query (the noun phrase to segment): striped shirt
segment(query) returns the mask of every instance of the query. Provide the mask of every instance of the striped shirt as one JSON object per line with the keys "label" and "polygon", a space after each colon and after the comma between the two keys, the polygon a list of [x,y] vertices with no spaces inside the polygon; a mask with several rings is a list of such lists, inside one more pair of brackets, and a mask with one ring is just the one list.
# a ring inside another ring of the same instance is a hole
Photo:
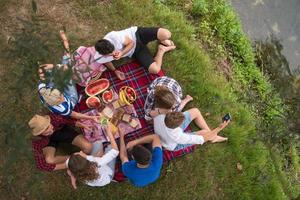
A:
{"label": "striped shirt", "polygon": [[69,97],[64,94],[64,100],[61,104],[52,106],[46,103],[43,97],[40,93],[40,90],[43,88],[53,88],[53,86],[47,85],[44,83],[40,82],[38,86],[39,95],[40,99],[44,106],[45,104],[49,110],[53,113],[58,114],[64,116],[70,116],[75,106],[69,98]]}
{"label": "striped shirt", "polygon": [[166,76],[162,76],[155,79],[149,86],[147,90],[148,94],[144,104],[145,118],[147,120],[151,120],[150,111],[154,109],[154,97],[155,87],[158,86],[164,86],[168,88],[174,95],[176,101],[175,104],[173,111],[179,111],[179,107],[182,100],[181,100],[183,96],[181,87],[180,87],[179,83],[175,80]]}

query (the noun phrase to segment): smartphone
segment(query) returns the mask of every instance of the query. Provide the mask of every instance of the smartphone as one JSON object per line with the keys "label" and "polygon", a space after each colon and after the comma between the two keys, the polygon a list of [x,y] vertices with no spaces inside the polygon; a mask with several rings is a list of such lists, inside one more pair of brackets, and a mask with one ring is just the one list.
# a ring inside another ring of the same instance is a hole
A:
{"label": "smartphone", "polygon": [[223,123],[225,121],[231,120],[231,116],[230,113],[227,113],[222,119]]}

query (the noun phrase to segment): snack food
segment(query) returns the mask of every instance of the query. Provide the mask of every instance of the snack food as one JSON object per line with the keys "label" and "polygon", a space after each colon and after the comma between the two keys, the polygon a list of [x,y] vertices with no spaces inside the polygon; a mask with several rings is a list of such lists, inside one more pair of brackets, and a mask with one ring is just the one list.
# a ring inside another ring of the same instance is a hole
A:
{"label": "snack food", "polygon": [[121,106],[119,102],[120,101],[114,101],[112,104],[113,108],[116,109],[120,108]]}
{"label": "snack food", "polygon": [[109,107],[107,106],[103,109],[102,114],[109,118],[112,118],[113,116],[113,110]]}
{"label": "snack food", "polygon": [[112,102],[113,98],[113,91],[112,90],[108,90],[104,92],[103,91],[102,98],[102,99],[104,103],[108,103]]}
{"label": "snack food", "polygon": [[103,116],[102,116],[99,121],[99,123],[103,126],[104,126],[108,125],[109,121],[108,118],[107,118]]}
{"label": "snack food", "polygon": [[136,94],[135,90],[131,87],[127,86],[124,86],[120,88],[119,93],[119,101],[121,105],[123,104],[127,105],[131,105],[136,99]]}
{"label": "snack food", "polygon": [[131,121],[131,116],[128,114],[124,114],[122,118],[122,120],[128,123]]}
{"label": "snack food", "polygon": [[86,94],[89,96],[94,96],[99,94],[106,90],[110,85],[109,80],[107,79],[100,79],[98,80],[97,80],[87,85],[87,87],[85,89]]}
{"label": "snack food", "polygon": [[97,97],[90,97],[86,99],[86,103],[89,108],[97,108],[101,106],[101,102],[99,98]]}
{"label": "snack food", "polygon": [[138,125],[138,123],[136,119],[132,119],[130,123],[129,123],[132,128],[136,128]]}

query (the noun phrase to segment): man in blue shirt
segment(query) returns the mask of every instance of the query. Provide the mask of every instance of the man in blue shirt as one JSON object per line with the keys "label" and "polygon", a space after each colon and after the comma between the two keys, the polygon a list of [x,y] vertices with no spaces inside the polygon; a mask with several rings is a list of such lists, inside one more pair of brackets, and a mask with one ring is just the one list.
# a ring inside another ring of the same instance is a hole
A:
{"label": "man in blue shirt", "polygon": [[[140,138],[130,142],[125,147],[124,134],[120,133],[121,137],[120,138],[120,158],[122,162],[122,170],[124,174],[129,180],[132,184],[138,187],[143,187],[148,185],[154,182],[159,178],[161,169],[163,164],[163,157],[162,148],[159,137],[153,134]],[[147,143],[152,144],[152,152],[145,147],[141,145]],[[131,151],[133,160],[129,161],[127,154],[127,149]]]}

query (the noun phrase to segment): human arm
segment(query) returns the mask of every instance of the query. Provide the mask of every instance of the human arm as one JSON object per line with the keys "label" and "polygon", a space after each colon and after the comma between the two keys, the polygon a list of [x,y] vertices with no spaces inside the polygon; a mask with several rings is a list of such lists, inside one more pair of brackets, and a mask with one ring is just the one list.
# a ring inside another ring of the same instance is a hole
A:
{"label": "human arm", "polygon": [[193,100],[193,97],[189,95],[187,95],[181,102],[179,106],[178,107],[178,111],[182,111],[183,109],[186,105],[188,103]]}
{"label": "human arm", "polygon": [[150,116],[153,118],[161,114],[168,114],[166,113],[170,112],[172,111],[170,109],[156,108],[154,110],[150,111]]}
{"label": "human arm", "polygon": [[45,72],[48,70],[52,70],[54,66],[53,64],[42,64],[44,65],[40,65],[38,71],[40,80],[44,81],[45,79]]}
{"label": "human arm", "polygon": [[112,133],[111,127],[112,125],[109,121],[109,124],[105,127],[106,131],[106,133],[110,141],[111,145],[111,147],[117,151],[119,151],[118,146]]}
{"label": "human arm", "polygon": [[72,111],[70,116],[75,119],[86,119],[95,121],[97,124],[99,121],[99,117],[101,116],[91,116],[84,114],[73,111]]}
{"label": "human arm", "polygon": [[202,134],[198,134],[198,131],[197,134],[185,133],[181,128],[177,128],[167,133],[170,138],[175,142],[178,144],[202,144],[206,141]]}
{"label": "human arm", "polygon": [[107,62],[109,63],[105,63],[105,66],[109,69],[114,72],[117,77],[121,80],[124,80],[125,78],[125,74],[122,72],[116,69],[112,63],[113,62]]}
{"label": "human arm", "polygon": [[196,132],[203,137],[205,142],[207,141],[211,141],[214,140],[218,133],[222,130],[229,124],[230,120],[222,122],[219,126],[211,131],[205,132],[207,133],[203,133],[200,131]]}
{"label": "human arm", "polygon": [[120,132],[120,157],[122,164],[126,162],[128,162],[128,158],[126,146],[125,145],[124,134],[121,130]]}
{"label": "human arm", "polygon": [[132,149],[134,146],[147,143],[151,143],[153,148],[156,147],[160,147],[161,149],[161,143],[158,135],[152,134],[150,135],[148,135],[138,139],[132,141],[128,143],[126,147],[128,148],[126,149]]}
{"label": "human arm", "polygon": [[115,60],[118,60],[128,53],[133,47],[134,45],[134,41],[132,40],[127,36],[126,35],[123,43],[124,47],[122,51],[118,52],[116,52],[113,56]]}
{"label": "human arm", "polygon": [[74,189],[77,189],[76,179],[73,175],[71,171],[68,169],[67,168],[67,173],[69,176],[71,180],[71,183]]}
{"label": "human arm", "polygon": [[63,42],[63,45],[67,53],[71,52],[70,51],[69,47],[69,43],[64,31],[62,30],[60,30],[60,37]]}
{"label": "human arm", "polygon": [[92,125],[87,125],[81,122],[77,121],[76,120],[75,126],[81,128],[85,129],[89,131],[93,130],[92,129]]}
{"label": "human arm", "polygon": [[61,164],[56,164],[54,170],[54,171],[58,170],[67,169],[67,167],[65,163],[59,163]]}
{"label": "human arm", "polygon": [[119,155],[119,151],[115,149],[112,149],[110,150],[101,157],[99,157],[88,155],[81,151],[77,153],[74,154],[79,155],[88,160],[92,162],[96,162],[99,165],[105,165],[112,161],[115,158]]}

